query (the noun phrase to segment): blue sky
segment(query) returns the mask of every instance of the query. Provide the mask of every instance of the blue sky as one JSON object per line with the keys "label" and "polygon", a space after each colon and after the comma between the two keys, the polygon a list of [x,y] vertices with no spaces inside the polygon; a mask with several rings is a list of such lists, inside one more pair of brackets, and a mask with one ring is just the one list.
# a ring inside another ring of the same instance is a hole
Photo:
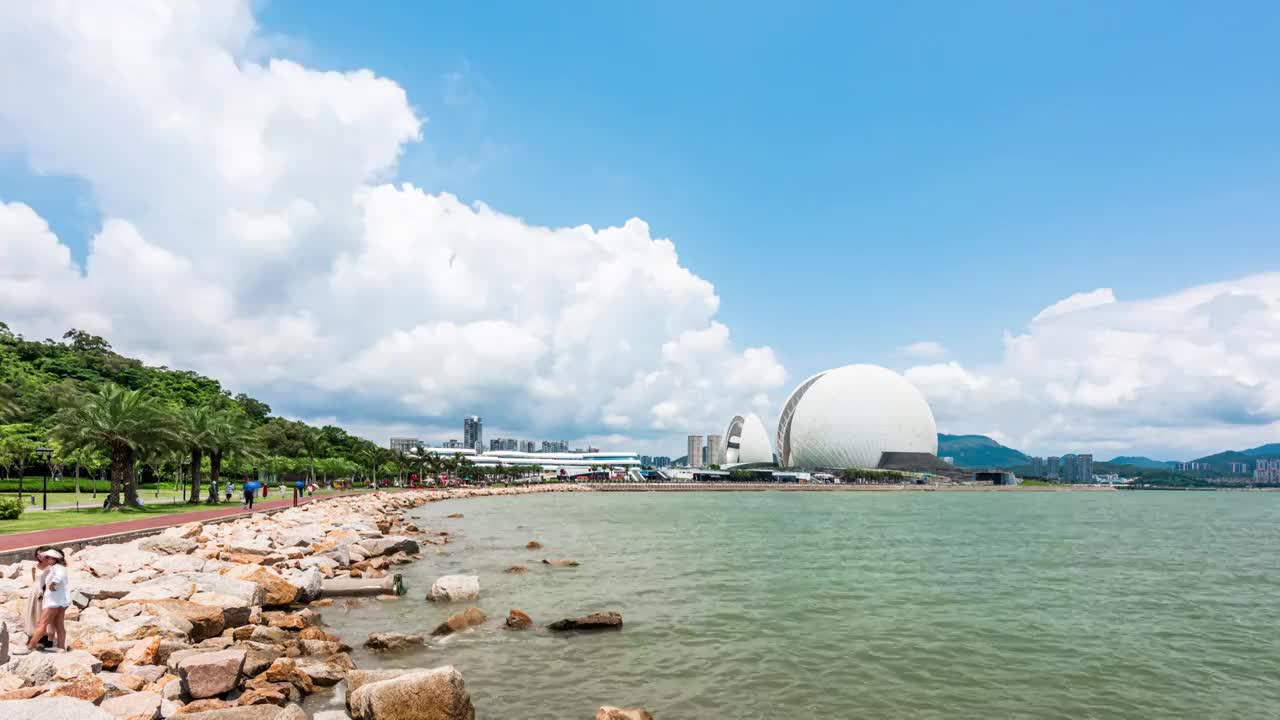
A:
{"label": "blue sky", "polygon": [[[1280,109],[1274,29],[1280,16],[1274,4],[1233,4],[1234,9],[1161,3],[910,3],[876,8],[850,3],[772,3],[745,9],[738,3],[600,3],[567,8],[551,3],[382,4],[268,3],[261,17],[266,28],[296,39],[309,63],[330,68],[368,67],[397,79],[428,118],[424,144],[410,148],[400,174],[422,185],[483,201],[542,225],[613,224],[636,215],[676,242],[683,262],[718,288],[725,322],[748,344],[771,343],[799,376],[851,356],[891,363],[893,348],[921,339],[937,340],[972,361],[993,358],[1003,329],[1019,330],[1040,309],[1075,292],[1113,286],[1122,297],[1141,297],[1276,266],[1280,176]],[[446,100],[461,86],[460,105]]]}
{"label": "blue sky", "polygon": [[[534,226],[613,226],[642,217],[653,236],[674,241],[681,265],[712,283],[737,347],[769,346],[786,369],[785,390],[812,372],[847,362],[877,362],[905,370],[921,362],[956,362],[972,385],[988,388],[1018,374],[1003,338],[1024,333],[1036,313],[1071,295],[1110,287],[1119,309],[1096,321],[1132,329],[1132,317],[1165,305],[1124,302],[1171,297],[1211,283],[1225,282],[1277,268],[1280,212],[1280,58],[1274,42],[1280,7],[1269,3],[1208,4],[1016,2],[858,4],[844,3],[353,3],[328,1],[254,3],[259,30],[244,61],[286,56],[311,70],[369,70],[402,86],[422,126],[422,141],[406,143],[399,163],[381,177],[488,205]],[[104,219],[92,182],[70,172],[34,173],[25,146],[0,144],[0,199],[31,206],[81,261]],[[1109,438],[1060,424],[1031,431],[1007,409],[1008,392],[985,415],[939,417],[946,432],[985,432],[1045,452],[1088,448]],[[1203,428],[1190,421],[1179,438],[1133,436],[1114,442],[1117,451],[1176,452]],[[1247,445],[1280,427],[1262,424],[1237,438],[1229,427],[1202,442]],[[1230,397],[1271,397],[1251,365]],[[925,340],[945,347],[933,358],[910,357],[900,348]],[[579,418],[556,426],[557,431],[591,436],[591,422]],[[1056,380],[1035,379],[1054,397]]]}

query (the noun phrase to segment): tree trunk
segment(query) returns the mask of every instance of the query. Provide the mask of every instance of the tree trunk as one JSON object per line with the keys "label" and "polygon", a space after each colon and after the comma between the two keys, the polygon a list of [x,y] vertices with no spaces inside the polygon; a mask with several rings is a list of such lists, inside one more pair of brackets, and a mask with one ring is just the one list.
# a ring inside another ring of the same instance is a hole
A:
{"label": "tree trunk", "polygon": [[221,451],[215,450],[210,452],[211,469],[210,476],[210,492],[208,500],[208,504],[217,504],[218,496],[218,491],[221,473],[222,455]]}
{"label": "tree trunk", "polygon": [[133,451],[125,442],[111,445],[110,487],[107,494],[106,509],[115,509],[121,507],[121,490],[125,491],[126,501],[131,499],[136,506],[136,491],[130,495],[130,490],[133,486],[132,478],[133,474]]}
{"label": "tree trunk", "polygon": [[203,453],[203,448],[192,448],[191,453],[190,471],[191,489],[190,497],[188,502],[191,504],[197,504],[201,502],[201,493],[202,489],[201,476]]}

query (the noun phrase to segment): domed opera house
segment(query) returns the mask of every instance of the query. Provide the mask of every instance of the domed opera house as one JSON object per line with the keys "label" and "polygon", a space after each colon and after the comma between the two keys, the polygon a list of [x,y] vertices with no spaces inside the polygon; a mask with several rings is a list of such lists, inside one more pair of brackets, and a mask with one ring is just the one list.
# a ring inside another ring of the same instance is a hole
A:
{"label": "domed opera house", "polygon": [[778,463],[781,467],[841,469],[879,467],[885,453],[937,454],[937,431],[934,417],[922,393],[898,373],[879,366],[854,364],[819,373],[806,380],[791,393],[779,417],[776,440]]}
{"label": "domed opera house", "polygon": [[724,434],[725,449],[724,462],[729,466],[764,463],[772,463],[774,459],[767,431],[758,416],[753,413],[745,416],[738,415],[733,418]]}

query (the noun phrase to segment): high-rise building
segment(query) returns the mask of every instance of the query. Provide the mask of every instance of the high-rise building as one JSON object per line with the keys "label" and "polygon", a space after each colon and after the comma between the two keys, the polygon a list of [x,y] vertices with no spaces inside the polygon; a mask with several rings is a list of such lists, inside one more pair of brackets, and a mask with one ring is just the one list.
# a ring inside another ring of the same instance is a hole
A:
{"label": "high-rise building", "polygon": [[707,451],[706,456],[708,465],[722,465],[724,462],[724,456],[723,439],[721,435],[706,435]]}
{"label": "high-rise building", "polygon": [[569,452],[569,447],[567,441],[542,441],[542,452],[564,453]]}
{"label": "high-rise building", "polygon": [[1078,482],[1078,469],[1077,456],[1073,454],[1067,454],[1061,458],[1060,479],[1066,482]]}
{"label": "high-rise building", "polygon": [[415,438],[403,438],[391,437],[389,443],[389,448],[393,451],[407,453],[423,445],[422,440]]}
{"label": "high-rise building", "polygon": [[469,416],[464,419],[463,446],[474,449],[478,452],[484,452],[482,419],[478,416]]}
{"label": "high-rise building", "polygon": [[1046,459],[1045,477],[1049,479],[1058,479],[1060,476],[1060,458],[1056,456],[1051,456]]}
{"label": "high-rise building", "polygon": [[443,442],[441,446],[442,448],[451,449],[456,449],[464,447],[463,443],[456,439],[448,439]]}
{"label": "high-rise building", "polygon": [[1255,461],[1254,470],[1254,481],[1260,483],[1280,483],[1280,459],[1259,459]]}
{"label": "high-rise building", "polygon": [[653,457],[648,455],[642,455],[638,458],[640,462],[643,467],[649,467],[653,465]]}
{"label": "high-rise building", "polygon": [[1249,471],[1248,464],[1244,462],[1228,462],[1229,472],[1237,474],[1247,474]]}
{"label": "high-rise building", "polygon": [[1076,458],[1077,479],[1073,481],[1087,484],[1093,482],[1094,466],[1093,456],[1090,454],[1078,454]]}
{"label": "high-rise building", "polygon": [[704,439],[702,435],[689,435],[687,439],[687,465],[693,468],[702,467],[702,462],[704,446]]}
{"label": "high-rise building", "polygon": [[1045,462],[1043,457],[1034,456],[1030,458],[1031,460],[1031,468],[1030,477],[1045,477]]}
{"label": "high-rise building", "polygon": [[527,453],[532,453],[537,452],[537,447],[534,441],[520,441],[520,450]]}
{"label": "high-rise building", "polygon": [[653,467],[658,468],[664,468],[672,466],[672,459],[668,456],[653,456],[652,461]]}
{"label": "high-rise building", "polygon": [[515,451],[519,450],[520,441],[510,438],[492,438],[489,443],[489,451]]}

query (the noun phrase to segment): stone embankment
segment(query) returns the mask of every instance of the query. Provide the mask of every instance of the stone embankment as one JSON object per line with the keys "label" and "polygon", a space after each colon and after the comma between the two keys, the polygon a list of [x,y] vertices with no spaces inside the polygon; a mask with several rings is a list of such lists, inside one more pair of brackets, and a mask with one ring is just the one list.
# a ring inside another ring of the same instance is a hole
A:
{"label": "stone embankment", "polygon": [[[335,601],[324,591],[371,587],[404,591],[395,578],[395,567],[421,559],[421,546],[448,544],[449,533],[417,527],[403,513],[432,501],[473,496],[585,489],[555,485],[517,488],[416,491],[338,497],[279,512],[217,524],[188,523],[124,544],[102,545],[66,552],[73,603],[66,616],[68,652],[26,652],[23,619],[33,563],[27,560],[0,567],[0,716],[8,720],[82,720],[308,720],[301,699],[319,689],[345,682],[348,715],[326,711],[323,720],[471,720],[476,716],[461,674],[451,666],[377,671],[357,670],[348,646],[324,624],[322,612]],[[438,583],[432,594],[444,602],[472,598],[479,588],[465,578]],[[370,639],[370,648],[392,650],[422,643],[422,637],[388,635]],[[450,618],[437,632],[453,632],[484,620],[475,608]],[[599,717],[648,717],[612,708],[601,708]],[[533,622],[515,610],[507,625],[526,628]]]}

